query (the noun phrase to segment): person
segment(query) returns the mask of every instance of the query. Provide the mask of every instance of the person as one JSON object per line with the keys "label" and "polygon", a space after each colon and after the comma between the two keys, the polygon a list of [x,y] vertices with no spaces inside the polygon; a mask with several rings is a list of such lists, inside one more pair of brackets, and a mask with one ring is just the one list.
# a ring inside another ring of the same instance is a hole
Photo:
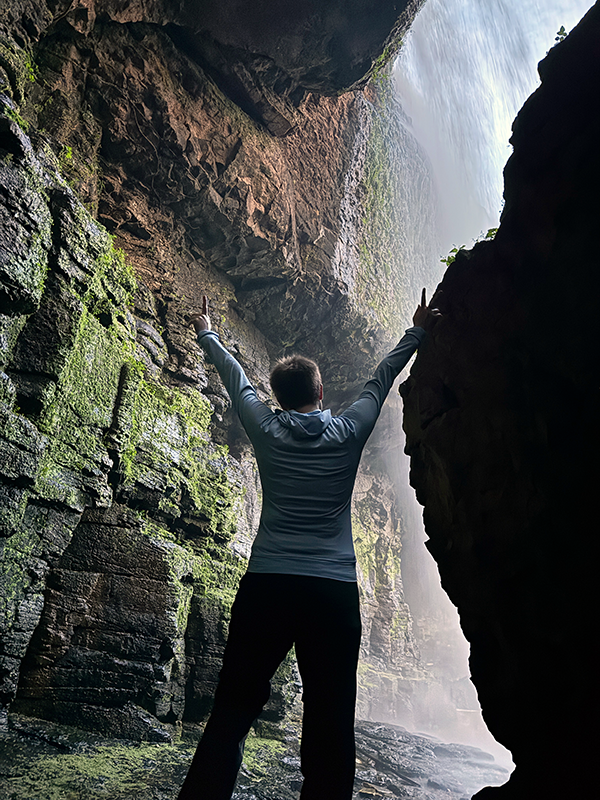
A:
{"label": "person", "polygon": [[216,368],[254,448],[263,491],[261,519],[247,568],[235,599],[213,709],[179,795],[179,800],[230,800],[242,758],[245,738],[269,697],[271,676],[294,645],[302,684],[303,713],[301,747],[302,800],[351,800],[355,768],[354,723],[357,669],[361,628],[355,557],[351,529],[351,496],[362,451],[393,382],[421,343],[428,319],[440,312],[427,307],[425,289],[413,319],[413,326],[379,365],[356,401],[338,417],[322,409],[323,386],[317,364],[299,355],[281,359],[271,373],[271,386],[281,409],[275,412],[260,400],[240,365],[222,346],[210,323],[207,297],[203,297],[202,313],[192,316],[190,323],[195,327],[199,343]]}

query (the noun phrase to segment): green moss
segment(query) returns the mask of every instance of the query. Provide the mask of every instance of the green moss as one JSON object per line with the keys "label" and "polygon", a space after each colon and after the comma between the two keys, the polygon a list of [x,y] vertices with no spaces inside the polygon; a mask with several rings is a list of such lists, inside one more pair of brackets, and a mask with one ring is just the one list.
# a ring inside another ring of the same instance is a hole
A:
{"label": "green moss", "polygon": [[356,558],[363,575],[368,581],[376,572],[376,563],[375,550],[378,538],[378,534],[371,525],[363,525],[360,517],[353,513],[352,520],[353,535]]}
{"label": "green moss", "polygon": [[108,463],[108,452],[103,440],[104,432],[111,428],[123,366],[133,362],[133,332],[130,328],[125,311],[135,290],[135,278],[121,251],[114,248],[112,239],[90,216],[80,204],[75,204],[75,213],[77,224],[75,231],[69,231],[69,247],[74,258],[89,266],[91,277],[83,296],[83,306],[54,391],[48,395],[40,420],[40,429],[51,437],[36,487],[42,497],[66,502],[77,508],[85,501],[80,489],[65,477],[65,469],[71,473],[98,477],[99,492],[108,495],[108,487],[102,487],[102,465]]}
{"label": "green moss", "polygon": [[182,780],[193,754],[193,746],[185,744],[169,745],[144,743],[140,744],[113,743],[90,748],[84,753],[60,753],[49,755],[41,755],[26,764],[19,764],[18,774],[13,777],[0,777],[0,788],[6,800],[78,800],[82,798],[106,798],[112,800],[124,800],[133,796],[148,797],[155,796],[151,790],[158,789],[169,794]]}
{"label": "green moss", "polygon": [[271,772],[271,764],[279,762],[286,749],[286,745],[276,739],[268,739],[252,736],[247,737],[244,747],[244,753],[243,762],[246,768],[250,770],[255,776],[268,776]]}
{"label": "green moss", "polygon": [[380,688],[381,684],[379,677],[379,673],[373,666],[361,661],[358,666],[357,675],[359,688],[363,691],[371,689],[371,690]]}
{"label": "green moss", "polygon": [[[17,531],[23,518],[29,499],[29,492],[23,489],[17,497],[12,496],[8,502],[6,497],[2,497],[0,501],[0,530],[9,531]],[[2,412],[0,407],[0,414]]]}
{"label": "green moss", "polygon": [[28,87],[37,80],[38,70],[30,52],[17,46],[13,40],[0,36],[0,67],[4,69],[10,82],[10,88],[15,101],[20,104],[24,102]]}
{"label": "green moss", "polygon": [[73,490],[64,479],[64,469],[79,473],[97,474],[99,466],[108,456],[102,441],[103,431],[110,427],[118,389],[121,368],[131,346],[105,327],[85,308],[80,318],[73,346],[60,376],[53,400],[46,407],[40,420],[40,428],[50,439],[36,487],[41,496],[50,499],[63,500],[77,506],[78,502],[73,495]]}
{"label": "green moss", "polygon": [[[120,249],[114,247],[114,239],[98,226],[83,206],[77,205],[77,211],[79,236],[86,233],[95,234],[93,243],[96,254],[92,280],[83,298],[84,304],[97,316],[108,313],[112,316],[117,310],[132,304],[137,283],[132,267],[127,263],[124,252]],[[87,243],[84,239],[80,244],[86,247]]]}
{"label": "green moss", "polygon": [[354,501],[352,517],[353,535],[357,560],[363,574],[373,585],[376,593],[379,585],[384,584],[389,585],[400,572],[401,564],[398,539],[398,551],[394,546],[394,541],[389,541],[378,528],[376,521],[379,515],[377,507],[378,503],[370,495],[362,499]]}
{"label": "green moss", "polygon": [[376,82],[380,80],[385,73],[387,67],[391,67],[391,63],[398,52],[402,44],[402,40],[400,37],[398,40],[387,44],[382,53],[375,61],[371,68],[370,80]]}
{"label": "green moss", "polygon": [[[169,586],[174,602],[173,622],[181,637],[185,634],[194,587],[183,579],[193,573],[194,556],[190,549],[179,545],[176,541],[172,532],[151,521],[146,520],[142,529],[144,534],[148,536],[153,543],[160,548],[169,566],[170,580]],[[181,650],[177,654],[183,665],[184,655],[184,642],[182,638],[180,644]]]}
{"label": "green moss", "polygon": [[240,483],[230,471],[227,449],[211,445],[208,430],[211,413],[210,403],[200,392],[171,388],[145,377],[143,366],[134,358],[134,333],[130,328],[125,311],[135,289],[135,278],[121,251],[114,249],[112,241],[79,204],[74,211],[78,225],[67,233],[71,256],[89,268],[91,276],[83,295],[83,308],[64,359],[55,393],[47,397],[39,426],[51,439],[36,486],[41,496],[79,508],[88,503],[87,487],[100,495],[100,503],[110,502],[110,490],[105,481],[110,450],[118,450],[124,487],[145,486],[160,494],[157,504],[160,519],[191,516],[209,533],[228,539],[234,531],[244,491]]}
{"label": "green moss", "polygon": [[59,166],[62,168],[69,166],[73,159],[73,152],[72,147],[68,145],[64,145],[61,149],[58,158]]}
{"label": "green moss", "polygon": [[12,257],[4,262],[0,270],[4,282],[21,302],[26,300],[28,313],[33,311],[42,297],[48,269],[48,255],[52,242],[52,220],[48,207],[45,187],[40,176],[31,164],[24,168],[13,168],[2,165],[2,171],[6,171],[9,184],[15,186],[14,190],[22,199],[22,203],[27,209],[27,218],[21,219]]}
{"label": "green moss", "polygon": [[0,314],[0,366],[2,367],[9,362],[11,355],[19,335],[28,320],[25,315],[12,316]]}
{"label": "green moss", "polygon": [[12,627],[18,613],[19,607],[27,590],[31,587],[33,580],[27,568],[30,559],[35,556],[39,539],[29,533],[18,532],[1,542],[0,550],[2,569],[0,573],[0,630],[9,631]]}
{"label": "green moss", "polygon": [[194,584],[199,592],[209,599],[220,603],[226,610],[231,607],[241,578],[247,568],[247,562],[230,551],[227,547],[210,542],[194,546],[195,557],[193,567]]}
{"label": "green moss", "polygon": [[210,403],[197,391],[188,392],[168,387],[140,376],[132,403],[129,435],[121,454],[125,485],[141,484],[161,491],[160,511],[171,510],[179,516],[182,497],[187,496],[191,506],[188,512],[202,523],[208,533],[217,534],[224,539],[229,538],[235,529],[240,506],[245,490],[229,471],[227,448],[210,445],[208,433],[211,411]]}
{"label": "green moss", "polygon": [[22,131],[27,132],[29,128],[29,124],[20,114],[17,110],[6,107],[3,110],[3,112],[6,116],[14,121],[20,127]]}
{"label": "green moss", "polygon": [[360,232],[359,249],[360,270],[358,270],[356,287],[357,301],[370,309],[376,322],[395,335],[399,334],[399,288],[402,284],[403,265],[399,256],[398,238],[402,223],[399,217],[399,204],[397,198],[397,176],[393,166],[391,156],[395,119],[390,107],[393,101],[390,77],[381,75],[378,81],[378,103],[370,109],[370,131],[365,162],[363,181],[364,195],[362,210],[362,227]]}

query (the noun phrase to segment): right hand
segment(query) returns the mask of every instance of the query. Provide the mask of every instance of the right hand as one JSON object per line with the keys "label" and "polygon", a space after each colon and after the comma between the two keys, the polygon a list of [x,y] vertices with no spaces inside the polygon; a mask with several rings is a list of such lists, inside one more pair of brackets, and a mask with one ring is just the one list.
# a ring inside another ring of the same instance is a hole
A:
{"label": "right hand", "polygon": [[208,314],[208,299],[206,295],[203,295],[202,308],[202,312],[199,314],[193,314],[189,321],[189,324],[194,326],[197,334],[202,331],[211,330],[211,325],[210,318]]}
{"label": "right hand", "polygon": [[426,295],[426,290],[425,287],[422,291],[421,302],[418,306],[413,316],[413,325],[416,327],[426,328],[429,322],[432,317],[440,317],[442,315],[438,308],[430,308],[427,306]]}

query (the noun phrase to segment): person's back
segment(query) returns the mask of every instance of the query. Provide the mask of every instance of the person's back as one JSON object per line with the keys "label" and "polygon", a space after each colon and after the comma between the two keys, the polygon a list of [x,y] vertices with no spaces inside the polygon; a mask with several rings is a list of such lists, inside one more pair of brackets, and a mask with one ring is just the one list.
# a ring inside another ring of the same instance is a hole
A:
{"label": "person's back", "polygon": [[261,518],[249,565],[249,571],[313,575],[341,580],[355,580],[355,559],[351,534],[350,507],[353,487],[362,447],[356,435],[356,426],[350,421],[319,410],[304,414],[291,410],[277,414],[257,431],[251,429],[249,433],[256,455],[263,491]]}

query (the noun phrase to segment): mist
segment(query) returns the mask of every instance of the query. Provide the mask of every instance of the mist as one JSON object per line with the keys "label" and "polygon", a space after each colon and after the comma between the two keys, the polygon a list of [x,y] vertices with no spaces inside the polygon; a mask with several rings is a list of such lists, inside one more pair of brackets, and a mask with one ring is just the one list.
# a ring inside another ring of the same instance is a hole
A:
{"label": "mist", "polygon": [[394,67],[396,93],[403,113],[403,124],[414,137],[416,146],[428,162],[434,187],[435,234],[443,255],[454,245],[468,244],[482,232],[498,225],[502,204],[504,166],[512,150],[509,141],[513,120],[526,99],[540,84],[536,66],[551,48],[562,25],[569,32],[594,3],[589,0],[427,0],[408,36]]}
{"label": "mist", "polygon": [[[476,239],[498,225],[502,208],[503,168],[512,151],[509,141],[512,123],[525,100],[540,84],[536,66],[554,44],[561,25],[569,32],[593,4],[587,0],[428,0],[411,29],[394,67],[393,75],[401,132],[402,159],[398,161],[401,190],[400,204],[407,224],[400,243],[407,262],[432,292],[444,271],[439,259],[454,246],[471,246]],[[482,719],[474,688],[469,679],[469,647],[462,633],[456,610],[441,587],[437,567],[426,549],[421,509],[408,482],[409,460],[403,453],[403,433],[397,450],[389,455],[388,470],[396,485],[403,526],[402,574],[405,597],[411,610],[424,665],[441,684],[439,705],[433,697],[426,730],[445,740],[473,744],[491,753],[506,767],[512,763],[509,751],[493,739]],[[452,717],[445,710],[450,704],[457,711]]]}

